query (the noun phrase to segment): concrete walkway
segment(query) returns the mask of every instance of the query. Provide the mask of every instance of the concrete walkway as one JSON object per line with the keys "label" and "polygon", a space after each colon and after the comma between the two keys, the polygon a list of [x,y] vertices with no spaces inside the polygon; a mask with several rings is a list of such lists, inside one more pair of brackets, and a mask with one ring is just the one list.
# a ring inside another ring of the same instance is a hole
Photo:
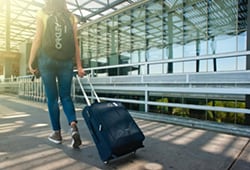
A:
{"label": "concrete walkway", "polygon": [[235,170],[250,170],[250,149],[249,138],[240,137],[231,135],[173,125],[139,119],[136,120],[146,136],[145,144],[145,148],[139,149],[135,155],[128,155],[119,160],[113,161],[107,166],[100,160],[95,146],[81,115],[82,106],[77,106],[77,114],[79,122],[79,127],[83,143],[80,149],[73,149],[69,146],[71,142],[69,128],[67,125],[64,114],[61,115],[63,132],[62,133],[64,140],[61,145],[56,145],[48,141],[47,137],[51,131],[50,130],[49,122],[46,105],[42,103],[38,103],[21,99],[15,96],[3,95],[3,93],[0,97],[0,170],[100,170],[142,170],[150,163],[156,163],[162,166],[164,170],[226,170],[230,169]]}

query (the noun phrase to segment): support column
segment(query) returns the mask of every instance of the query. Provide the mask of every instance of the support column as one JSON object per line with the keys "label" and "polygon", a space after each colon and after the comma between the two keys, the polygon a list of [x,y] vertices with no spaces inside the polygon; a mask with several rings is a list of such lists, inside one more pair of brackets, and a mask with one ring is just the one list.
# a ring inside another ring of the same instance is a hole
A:
{"label": "support column", "polygon": [[[212,13],[211,10],[213,3],[211,0],[207,0],[207,23],[208,27],[207,25],[208,31],[207,29],[208,33],[208,40],[211,40],[212,42],[212,54],[215,54],[216,52],[215,40],[213,39],[215,38],[214,35],[211,35],[212,30],[211,30],[212,28],[211,27],[213,20],[212,22],[211,17]],[[215,57],[213,60],[213,71],[216,72],[217,72],[217,62]]]}
{"label": "support column", "polygon": [[[247,51],[249,51],[250,49],[250,23],[249,25],[250,21],[250,1],[248,1],[247,8],[247,41],[246,39],[247,43],[246,41],[247,45]],[[245,99],[246,107],[246,108],[250,109],[250,95],[246,95]],[[246,70],[250,70],[250,55],[247,55],[246,58]],[[250,125],[250,115],[248,114],[246,114],[245,119],[245,123],[246,125]]]}
{"label": "support column", "polygon": [[[196,56],[199,57],[200,55],[200,39],[196,40]],[[200,59],[196,60],[196,72],[200,72],[200,60],[198,60]],[[199,37],[199,34],[197,30],[197,37]]]}
{"label": "support column", "polygon": [[[173,13],[171,12],[169,13],[168,14],[168,28],[169,36],[168,38],[170,43],[169,44],[168,59],[173,59],[173,35],[174,34],[173,31]],[[168,73],[173,73],[173,63],[171,62],[172,63],[168,63]]]}
{"label": "support column", "polygon": [[6,40],[6,51],[10,51],[10,22],[11,8],[10,9],[11,4],[11,0],[7,0],[6,3],[6,38],[5,36]]}

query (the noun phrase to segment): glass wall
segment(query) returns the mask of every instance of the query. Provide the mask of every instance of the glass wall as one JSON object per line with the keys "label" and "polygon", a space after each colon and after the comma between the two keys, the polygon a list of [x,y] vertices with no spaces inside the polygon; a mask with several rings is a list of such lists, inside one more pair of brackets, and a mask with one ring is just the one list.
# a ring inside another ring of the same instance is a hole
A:
{"label": "glass wall", "polygon": [[[152,0],[145,3],[142,2],[110,15],[91,23],[87,23],[80,31],[80,38],[82,54],[82,58],[85,68],[92,67],[110,66],[107,68],[102,68],[95,72],[95,76],[147,75],[195,73],[218,72],[229,72],[233,71],[246,70],[246,57],[239,54],[247,50],[247,0],[223,0],[219,1],[211,0]],[[143,101],[147,100],[150,101],[168,103],[191,104],[196,105],[245,108],[245,96],[237,96],[237,99],[229,93],[228,96],[210,94],[196,94],[188,93],[148,92],[137,94],[133,92],[129,93],[126,90],[126,94],[117,92],[115,98],[134,99]],[[161,113],[224,122],[242,123],[245,115],[232,113],[225,119],[226,113],[222,112],[204,110],[200,110],[152,105],[144,107],[143,104],[136,104],[126,103],[129,109],[137,109],[141,111],[147,107],[150,112]],[[102,96],[110,97],[114,96],[103,91]],[[172,85],[166,84],[157,84],[156,86],[163,87]],[[174,84],[173,89],[178,85],[183,88],[185,84]],[[216,88],[216,84],[212,87]]]}
{"label": "glass wall", "polygon": [[[143,66],[137,66],[115,70],[100,71],[99,75],[119,75],[142,74],[158,74],[175,73],[198,72],[208,72],[238,70],[246,70],[246,56],[234,56],[226,58],[220,58],[202,59],[206,56],[210,55],[234,53],[246,50],[246,7],[247,3],[237,0],[218,1],[202,0],[192,0],[188,1],[180,0],[176,1],[164,0],[152,0],[152,1],[129,8],[123,12],[119,13],[93,23],[89,23],[80,30],[80,37],[82,48],[82,57],[85,67],[94,67],[110,65],[129,64],[134,64],[144,62],[164,61],[162,63],[154,64],[150,64],[148,68],[143,68]],[[191,60],[188,58],[196,58]]]}

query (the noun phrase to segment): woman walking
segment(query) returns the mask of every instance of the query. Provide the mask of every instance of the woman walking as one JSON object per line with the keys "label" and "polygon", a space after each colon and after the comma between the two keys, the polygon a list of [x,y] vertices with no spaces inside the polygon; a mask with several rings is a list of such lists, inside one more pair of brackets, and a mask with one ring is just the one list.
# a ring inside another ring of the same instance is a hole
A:
{"label": "woman walking", "polygon": [[[81,144],[81,140],[77,125],[75,109],[71,96],[71,87],[73,75],[73,71],[74,63],[76,63],[78,74],[81,78],[85,74],[81,64],[79,47],[77,37],[77,18],[67,9],[66,0],[45,0],[45,6],[42,10],[38,11],[36,22],[36,33],[33,41],[28,65],[31,73],[35,74],[39,71],[40,74],[45,87],[45,91],[47,99],[48,110],[53,132],[49,135],[48,139],[57,144],[62,143],[60,116],[60,111],[58,101],[59,97],[61,102],[70,127],[71,127],[72,145],[73,148],[78,148]],[[33,68],[32,64],[37,57],[38,63],[38,68]],[[72,44],[70,41],[72,38]],[[53,41],[55,44],[53,47]],[[65,45],[66,40],[67,44]]]}

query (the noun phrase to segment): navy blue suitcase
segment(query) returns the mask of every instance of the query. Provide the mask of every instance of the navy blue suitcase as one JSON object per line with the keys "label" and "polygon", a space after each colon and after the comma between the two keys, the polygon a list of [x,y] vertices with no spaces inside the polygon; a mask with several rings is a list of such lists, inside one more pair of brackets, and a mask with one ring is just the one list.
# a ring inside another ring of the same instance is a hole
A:
{"label": "navy blue suitcase", "polygon": [[82,114],[87,125],[98,150],[99,155],[101,159],[104,163],[108,163],[111,160],[130,153],[135,153],[137,149],[144,147],[143,144],[145,137],[143,133],[125,107],[119,102],[100,102],[100,101],[90,81],[89,82],[93,92],[98,102],[91,104],[90,103],[80,81],[79,77],[77,77],[79,83],[85,97],[87,104],[87,106],[83,109]]}

